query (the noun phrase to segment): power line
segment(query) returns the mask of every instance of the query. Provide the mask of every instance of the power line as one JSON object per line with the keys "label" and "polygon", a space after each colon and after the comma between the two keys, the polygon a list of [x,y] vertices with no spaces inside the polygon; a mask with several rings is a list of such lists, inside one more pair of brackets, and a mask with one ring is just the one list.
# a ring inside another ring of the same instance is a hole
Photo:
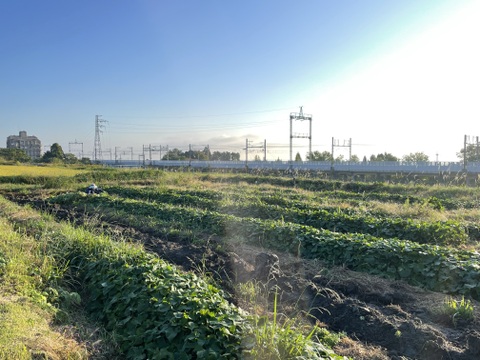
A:
{"label": "power line", "polygon": [[238,129],[243,129],[277,124],[279,120],[270,120],[266,121],[245,122],[230,124],[214,124],[209,123],[195,124],[170,124],[166,127],[160,124],[136,124],[118,123],[114,121],[110,121],[110,132],[114,132],[118,133],[125,132],[129,132],[142,133],[156,131],[163,133],[170,132],[179,132],[204,131]]}
{"label": "power line", "polygon": [[261,110],[257,110],[241,112],[223,113],[215,114],[193,115],[171,115],[149,116],[137,116],[113,115],[109,115],[109,118],[124,118],[147,119],[169,119],[174,118],[178,119],[183,118],[197,118],[210,117],[233,116],[251,114],[261,113],[276,112],[290,110],[291,108],[284,108]]}

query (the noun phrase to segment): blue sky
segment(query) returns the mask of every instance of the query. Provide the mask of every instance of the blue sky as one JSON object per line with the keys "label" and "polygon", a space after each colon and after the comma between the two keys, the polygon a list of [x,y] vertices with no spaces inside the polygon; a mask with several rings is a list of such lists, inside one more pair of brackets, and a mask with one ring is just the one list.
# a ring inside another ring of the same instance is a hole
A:
{"label": "blue sky", "polygon": [[[254,144],[267,140],[268,158],[288,160],[289,115],[303,106],[305,112],[313,115],[312,150],[330,151],[332,137],[340,141],[352,138],[352,153],[362,157],[387,151],[399,157],[412,152],[425,152],[431,160],[456,161],[456,154],[463,145],[463,135],[479,136],[480,62],[479,34],[480,2],[473,0],[376,0],[236,1],[84,0],[2,0],[0,5],[0,137],[5,138],[22,130],[38,137],[46,147],[56,142],[78,155],[82,143],[86,157],[93,152],[96,114],[108,121],[102,133],[102,148],[122,151],[131,147],[140,152],[143,145],[159,145],[187,149],[189,144],[199,149],[208,144],[212,150],[241,152],[247,138]],[[308,149],[308,140],[294,139],[295,151],[304,156]],[[294,132],[305,132],[306,122],[294,122]]]}

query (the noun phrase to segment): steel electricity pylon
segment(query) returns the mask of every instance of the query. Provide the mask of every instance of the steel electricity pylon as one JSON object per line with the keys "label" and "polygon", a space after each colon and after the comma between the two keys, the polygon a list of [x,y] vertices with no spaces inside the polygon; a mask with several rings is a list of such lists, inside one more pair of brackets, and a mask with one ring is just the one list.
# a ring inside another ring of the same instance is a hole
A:
{"label": "steel electricity pylon", "polygon": [[95,131],[94,152],[94,161],[102,160],[102,153],[100,135],[102,133],[102,129],[106,126],[102,125],[107,122],[106,120],[102,119],[100,119],[101,115],[96,115],[95,118]]}

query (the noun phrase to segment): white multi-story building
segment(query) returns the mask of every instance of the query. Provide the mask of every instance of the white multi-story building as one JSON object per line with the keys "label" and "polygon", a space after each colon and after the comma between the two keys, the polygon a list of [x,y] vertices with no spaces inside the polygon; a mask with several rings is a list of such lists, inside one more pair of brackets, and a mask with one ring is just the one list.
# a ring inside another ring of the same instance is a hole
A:
{"label": "white multi-story building", "polygon": [[26,154],[32,159],[37,159],[41,157],[41,141],[35,136],[27,136],[27,131],[20,131],[18,136],[16,135],[12,135],[7,137],[7,148],[16,148],[25,150]]}

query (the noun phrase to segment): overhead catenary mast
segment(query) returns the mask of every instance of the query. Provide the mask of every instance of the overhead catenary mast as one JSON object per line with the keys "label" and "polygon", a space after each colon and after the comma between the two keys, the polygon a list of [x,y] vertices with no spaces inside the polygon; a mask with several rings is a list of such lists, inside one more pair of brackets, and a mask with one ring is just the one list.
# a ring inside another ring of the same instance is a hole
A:
{"label": "overhead catenary mast", "polygon": [[[290,113],[290,162],[294,161],[293,160],[293,138],[309,138],[309,154],[313,153],[312,152],[312,114],[303,114],[303,106],[300,106],[300,110],[298,114],[294,112]],[[293,133],[293,120],[298,120],[303,121],[305,120],[309,121],[309,133],[307,134]]]}
{"label": "overhead catenary mast", "polygon": [[81,150],[78,157],[80,159],[84,158],[83,157],[84,151],[83,146],[83,142],[78,142],[75,138],[75,141],[73,142],[69,142],[69,153],[73,153],[73,152],[72,148],[75,147],[77,151],[77,155],[78,154],[78,150],[77,145],[79,145],[81,146]]}

